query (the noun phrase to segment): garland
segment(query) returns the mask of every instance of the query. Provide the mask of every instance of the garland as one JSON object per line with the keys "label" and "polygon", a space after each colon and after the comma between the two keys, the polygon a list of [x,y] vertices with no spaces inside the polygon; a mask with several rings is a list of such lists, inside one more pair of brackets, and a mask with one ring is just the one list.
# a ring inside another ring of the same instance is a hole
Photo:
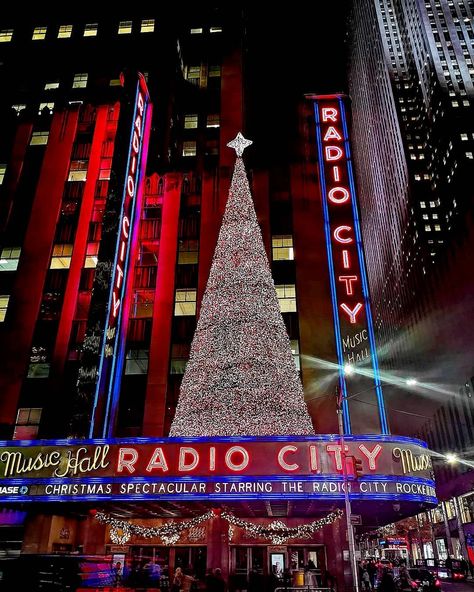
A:
{"label": "garland", "polygon": [[110,537],[113,543],[121,545],[126,544],[132,535],[145,538],[160,538],[165,545],[172,545],[178,541],[183,531],[194,527],[211,518],[215,515],[213,511],[209,511],[201,515],[185,521],[168,522],[162,526],[156,527],[146,527],[115,518],[110,515],[100,511],[93,511],[92,513],[98,521],[111,526],[110,533]]}
{"label": "garland", "polygon": [[225,510],[213,509],[199,516],[183,521],[170,522],[158,527],[146,527],[115,518],[101,511],[91,510],[92,515],[100,522],[111,526],[110,537],[114,544],[125,545],[132,536],[147,538],[160,538],[166,546],[175,544],[180,538],[183,531],[189,529],[217,516],[223,517],[229,524],[229,539],[233,534],[233,526],[241,528],[257,537],[269,539],[275,544],[283,544],[289,539],[311,538],[312,534],[326,525],[330,524],[341,518],[343,512],[339,509],[329,514],[324,518],[294,527],[288,527],[281,521],[274,521],[267,525],[257,524],[244,520]]}
{"label": "garland", "polygon": [[336,510],[325,517],[307,524],[303,524],[295,527],[288,527],[281,521],[276,520],[267,525],[253,523],[239,518],[227,511],[222,512],[221,517],[228,521],[232,525],[243,529],[257,537],[269,539],[276,545],[283,544],[289,539],[311,538],[312,534],[326,525],[330,524],[339,519],[343,513],[341,510]]}

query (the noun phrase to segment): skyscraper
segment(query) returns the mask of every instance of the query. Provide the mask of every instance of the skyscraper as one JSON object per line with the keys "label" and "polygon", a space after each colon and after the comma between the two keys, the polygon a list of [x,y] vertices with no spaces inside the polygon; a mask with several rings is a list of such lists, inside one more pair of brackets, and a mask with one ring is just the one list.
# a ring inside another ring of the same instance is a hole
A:
{"label": "skyscraper", "polygon": [[[474,39],[472,5],[464,1],[365,1],[353,3],[349,67],[349,83],[352,100],[355,156],[373,309],[382,367],[398,377],[408,378],[414,373],[419,381],[434,384],[432,405],[436,405],[436,384],[441,400],[442,384],[456,396],[459,387],[472,373],[472,349],[463,318],[473,309],[468,294],[473,292],[471,274],[466,274],[472,230],[473,192],[469,179],[474,171],[473,82]],[[411,398],[413,411],[422,409],[415,403],[423,398]],[[419,388],[420,395],[428,393]]]}

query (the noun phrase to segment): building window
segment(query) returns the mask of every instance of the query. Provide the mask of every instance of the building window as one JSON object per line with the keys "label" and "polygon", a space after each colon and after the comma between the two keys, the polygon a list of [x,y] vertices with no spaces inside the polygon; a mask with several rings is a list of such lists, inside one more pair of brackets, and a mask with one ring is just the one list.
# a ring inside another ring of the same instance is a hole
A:
{"label": "building window", "polygon": [[110,80],[109,85],[111,87],[121,86],[121,80],[118,78],[114,78]]}
{"label": "building window", "polygon": [[186,79],[192,83],[198,86],[200,85],[201,67],[199,66],[188,66],[186,73]]}
{"label": "building window", "polygon": [[20,115],[21,111],[23,111],[28,106],[25,104],[14,104],[13,106],[12,104],[12,109],[14,109],[16,111],[17,115]]}
{"label": "building window", "polygon": [[464,141],[468,141],[468,134],[466,133],[461,133],[460,136],[461,140]]}
{"label": "building window", "polygon": [[57,37],[60,38],[70,38],[72,34],[73,25],[61,25],[59,28]]}
{"label": "building window", "polygon": [[78,73],[74,75],[74,77],[72,87],[73,88],[84,88],[87,86],[88,74],[89,73]]}
{"label": "building window", "polygon": [[12,39],[14,31],[13,29],[1,29],[0,32],[0,43],[6,42],[10,42]]}
{"label": "building window", "polygon": [[88,269],[96,268],[98,259],[97,258],[99,247],[99,242],[91,242],[87,243],[85,260],[83,268]]}
{"label": "building window", "polygon": [[[133,295],[130,314],[131,318],[150,318],[153,316],[154,298],[154,290],[136,290]],[[156,267],[149,267],[145,268],[137,268],[141,271],[140,275],[135,275],[135,280],[139,280],[140,284],[138,285],[153,287],[156,281]]]}
{"label": "building window", "polygon": [[73,160],[70,165],[70,168],[68,177],[68,181],[86,181],[87,176],[88,160]]}
{"label": "building window", "polygon": [[55,81],[51,82],[45,83],[44,90],[53,90],[59,88],[59,81]]}
{"label": "building window", "polygon": [[300,361],[299,340],[291,340],[290,343],[294,361],[295,361],[295,365],[298,372],[301,370]]}
{"label": "building window", "polygon": [[425,225],[425,231],[426,231],[430,232],[431,230],[431,226],[429,225]]}
{"label": "building window", "polygon": [[194,129],[198,127],[198,115],[196,114],[187,114],[186,116],[185,114],[184,127],[186,129]]}
{"label": "building window", "polygon": [[197,240],[180,240],[179,244],[178,255],[178,264],[194,264],[198,263],[198,246],[199,244]]}
{"label": "building window", "polygon": [[0,185],[4,184],[3,183],[6,171],[6,164],[0,164]]}
{"label": "building window", "polygon": [[33,31],[32,38],[32,40],[44,40],[46,36],[47,31],[47,27],[35,27]]}
{"label": "building window", "polygon": [[220,126],[220,115],[218,114],[209,114],[207,117],[207,123],[206,127],[209,128],[219,128]]}
{"label": "building window", "polygon": [[297,309],[296,304],[295,284],[285,284],[283,285],[276,285],[275,287],[280,306],[281,313],[288,312],[296,312]]}
{"label": "building window", "polygon": [[183,150],[182,154],[184,157],[195,156],[196,156],[196,141],[187,141],[183,142]]}
{"label": "building window", "polygon": [[86,37],[90,37],[97,36],[98,30],[98,23],[91,23],[85,25],[83,36]]}
{"label": "building window", "polygon": [[50,265],[50,269],[68,269],[70,266],[72,254],[73,246],[72,244],[57,244],[53,246],[53,251]]}
{"label": "building window", "polygon": [[441,231],[441,226],[437,224],[434,225],[434,230],[437,231]]}
{"label": "building window", "polygon": [[5,319],[8,306],[10,297],[10,295],[0,295],[0,322],[4,322]]}
{"label": "building window", "polygon": [[155,28],[155,19],[142,19],[140,32],[143,33],[147,33],[154,32]]}
{"label": "building window", "polygon": [[221,67],[218,65],[210,65],[209,68],[208,73],[208,77],[211,78],[216,77],[220,77],[221,75]]}
{"label": "building window", "polygon": [[0,271],[16,271],[17,269],[21,251],[21,247],[7,247],[2,250],[1,254],[0,263]]}
{"label": "building window", "polygon": [[209,33],[218,33],[222,32],[222,27],[218,26],[213,26],[215,27],[210,27],[209,31],[211,32]]}
{"label": "building window", "polygon": [[174,358],[171,359],[170,368],[170,374],[177,375],[181,375],[185,373],[185,372],[187,361],[186,359]]}
{"label": "building window", "polygon": [[17,414],[16,423],[13,436],[13,439],[18,440],[30,440],[36,438],[38,433],[42,410],[41,408],[19,408]]}
{"label": "building window", "polygon": [[126,354],[125,371],[125,375],[140,375],[147,374],[148,370],[149,350],[141,349],[129,349]]}
{"label": "building window", "polygon": [[292,235],[276,235],[272,237],[272,256],[274,261],[287,260],[294,260],[293,239]]}
{"label": "building window", "polygon": [[120,21],[119,23],[118,30],[118,34],[130,34],[132,31],[132,21]]}
{"label": "building window", "polygon": [[474,155],[472,151],[471,153],[470,151],[465,153],[466,158],[471,159],[471,160],[474,159]]}
{"label": "building window", "polygon": [[190,30],[190,34],[201,34],[203,33],[203,29],[201,28],[191,28]]}
{"label": "building window", "polygon": [[54,102],[44,102],[39,104],[39,114],[41,115],[43,111],[43,109],[47,109],[49,110],[49,114],[52,115],[53,114],[54,106]]}
{"label": "building window", "polygon": [[191,316],[196,314],[196,296],[197,292],[196,289],[177,289],[175,295],[175,303],[174,316]]}

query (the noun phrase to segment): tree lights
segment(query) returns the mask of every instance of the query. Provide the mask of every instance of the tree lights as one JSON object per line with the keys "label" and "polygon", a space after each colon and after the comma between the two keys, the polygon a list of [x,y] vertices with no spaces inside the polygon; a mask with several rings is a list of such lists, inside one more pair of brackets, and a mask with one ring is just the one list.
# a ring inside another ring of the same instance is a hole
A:
{"label": "tree lights", "polygon": [[305,404],[301,383],[294,363],[289,340],[282,317],[249,187],[241,154],[249,142],[239,134],[229,145],[236,149],[237,157],[227,204],[218,240],[186,371],[183,380],[176,413],[169,436],[301,435],[315,433]]}

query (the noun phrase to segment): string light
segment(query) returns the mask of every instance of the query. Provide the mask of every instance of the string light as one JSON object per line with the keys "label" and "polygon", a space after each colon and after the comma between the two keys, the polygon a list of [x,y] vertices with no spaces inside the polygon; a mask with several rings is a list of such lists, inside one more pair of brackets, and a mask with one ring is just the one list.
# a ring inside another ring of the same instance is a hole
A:
{"label": "string light", "polygon": [[233,538],[236,526],[241,528],[256,538],[270,539],[273,544],[282,544],[291,539],[307,539],[312,537],[313,533],[341,518],[343,512],[339,509],[329,514],[324,518],[306,524],[302,524],[295,527],[288,527],[281,521],[276,520],[266,525],[255,523],[239,518],[226,510],[215,509],[188,520],[168,522],[162,526],[145,527],[141,525],[122,520],[100,511],[91,512],[99,522],[110,526],[110,539],[116,544],[122,545],[127,543],[131,536],[146,538],[160,538],[165,545],[171,545],[178,542],[183,531],[194,527],[205,521],[219,516],[229,523],[228,534],[230,542]]}
{"label": "string light", "polygon": [[344,513],[340,510],[336,510],[325,517],[307,524],[302,524],[295,527],[288,527],[281,521],[274,521],[267,525],[254,523],[237,517],[231,513],[226,511],[222,512],[221,517],[226,520],[232,525],[239,527],[256,537],[270,539],[272,543],[277,545],[283,544],[290,539],[307,539],[312,537],[313,533],[341,518]]}
{"label": "string light", "polygon": [[[176,413],[170,431],[171,437],[199,436],[274,435],[308,435],[314,433],[280,308],[252,199],[242,157],[237,157],[228,199],[196,330],[181,387]],[[236,138],[236,151],[241,153],[245,139]]]}
{"label": "string light", "polygon": [[102,523],[110,526],[110,539],[116,544],[124,545],[132,536],[144,538],[160,538],[165,545],[171,545],[176,543],[180,538],[183,531],[194,527],[216,516],[211,510],[201,515],[185,521],[170,521],[161,526],[146,527],[138,524],[115,518],[109,514],[98,511],[92,513],[98,521]]}

